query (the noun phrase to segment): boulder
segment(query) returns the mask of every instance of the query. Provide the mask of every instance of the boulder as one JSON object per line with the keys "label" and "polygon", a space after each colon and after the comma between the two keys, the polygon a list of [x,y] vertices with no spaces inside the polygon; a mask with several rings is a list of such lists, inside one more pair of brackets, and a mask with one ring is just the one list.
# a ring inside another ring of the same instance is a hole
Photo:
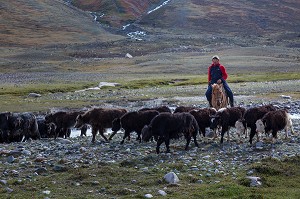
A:
{"label": "boulder", "polygon": [[164,176],[164,178],[166,181],[167,182],[171,184],[177,184],[179,182],[179,178],[177,176],[174,172],[170,172]]}

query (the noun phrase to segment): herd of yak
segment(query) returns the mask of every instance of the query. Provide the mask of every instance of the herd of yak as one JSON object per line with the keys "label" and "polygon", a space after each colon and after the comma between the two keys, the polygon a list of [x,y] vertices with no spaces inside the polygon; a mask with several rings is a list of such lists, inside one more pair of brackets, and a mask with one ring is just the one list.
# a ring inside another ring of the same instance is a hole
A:
{"label": "herd of yak", "polygon": [[[60,111],[53,113],[47,114],[42,117],[37,117],[32,113],[28,112],[22,113],[18,113],[6,112],[0,113],[0,143],[5,143],[25,141],[29,139],[52,138],[62,137],[66,138],[70,136],[71,128],[81,129],[82,135],[86,134],[87,128],[91,126],[92,136],[92,142],[95,142],[96,135],[98,132],[105,141],[111,140],[116,133],[123,128],[124,134],[121,144],[126,140],[130,140],[130,132],[137,132],[137,140],[146,142],[154,139],[157,143],[156,152],[159,153],[160,144],[165,143],[167,152],[170,152],[169,145],[171,139],[177,139],[183,136],[186,140],[185,150],[187,150],[192,137],[195,145],[198,146],[197,139],[197,135],[199,134],[205,137],[205,129],[208,128],[212,129],[216,138],[219,131],[221,135],[220,141],[222,144],[224,135],[227,131],[229,137],[229,128],[234,126],[239,137],[244,133],[247,138],[247,129],[250,128],[250,139],[249,141],[252,145],[252,140],[255,134],[259,140],[258,134],[264,132],[268,135],[271,133],[273,138],[277,138],[277,132],[284,129],[286,130],[286,138],[289,127],[293,133],[291,118],[287,111],[272,105],[263,105],[246,109],[242,107],[238,107],[222,108],[218,110],[212,108],[178,107],[172,112],[170,108],[166,106],[151,108],[144,108],[137,111],[129,111],[120,108],[116,109],[108,108],[93,108],[87,111]],[[104,134],[106,128],[112,128],[112,133],[108,139]]]}

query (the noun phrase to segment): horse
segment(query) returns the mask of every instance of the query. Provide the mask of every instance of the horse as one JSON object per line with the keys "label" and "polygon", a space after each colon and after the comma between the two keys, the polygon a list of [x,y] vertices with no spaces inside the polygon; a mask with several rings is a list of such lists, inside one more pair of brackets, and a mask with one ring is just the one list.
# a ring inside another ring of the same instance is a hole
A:
{"label": "horse", "polygon": [[214,109],[218,110],[222,108],[226,107],[230,104],[229,103],[228,97],[222,83],[221,84],[217,84],[215,82],[212,86],[212,100],[211,102]]}

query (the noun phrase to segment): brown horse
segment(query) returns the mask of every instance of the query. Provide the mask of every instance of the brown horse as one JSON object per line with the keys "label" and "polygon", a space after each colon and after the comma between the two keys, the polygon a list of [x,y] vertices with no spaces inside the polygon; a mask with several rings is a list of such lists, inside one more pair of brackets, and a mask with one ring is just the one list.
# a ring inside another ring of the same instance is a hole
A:
{"label": "brown horse", "polygon": [[217,110],[228,106],[228,101],[229,103],[228,97],[222,83],[220,84],[213,84],[212,87],[212,103],[211,101],[213,108],[215,108]]}

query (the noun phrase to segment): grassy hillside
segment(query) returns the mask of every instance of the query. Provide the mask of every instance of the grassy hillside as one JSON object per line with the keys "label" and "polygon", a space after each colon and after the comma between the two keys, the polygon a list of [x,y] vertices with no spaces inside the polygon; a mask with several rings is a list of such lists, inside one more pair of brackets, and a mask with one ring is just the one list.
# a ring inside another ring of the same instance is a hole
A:
{"label": "grassy hillside", "polygon": [[[299,44],[300,37],[299,14],[300,2],[295,0],[284,0],[276,2],[264,0],[254,1],[199,1],[189,0],[185,1],[175,0],[170,1],[159,9],[149,14],[146,12],[166,1],[150,0],[133,1],[129,0],[120,0],[112,1],[106,0],[68,1],[58,0],[54,1],[46,0],[19,0],[1,2],[0,36],[1,50],[0,62],[1,72],[67,72],[115,74],[111,77],[118,79],[131,75],[135,77],[142,74],[165,77],[187,75],[205,75],[212,55],[219,54],[230,75],[258,72],[275,73],[292,72],[299,73]],[[141,40],[135,40],[126,35],[130,31],[140,30],[145,33]],[[95,12],[99,15],[104,14],[99,20],[105,19],[110,26],[95,22],[90,12]],[[125,25],[132,19],[132,26],[123,32],[121,25]],[[132,59],[125,59],[126,53],[130,53],[133,57]]]}
{"label": "grassy hillside", "polygon": [[[218,1],[206,0],[202,1],[196,0],[189,0],[185,1],[177,0],[168,1],[163,7],[149,14],[146,12],[167,1],[151,0],[144,0],[140,1],[124,0],[111,1],[107,0],[72,0],[72,4],[81,9],[96,12],[103,17],[97,19],[101,22],[111,26],[120,28],[130,22],[135,22],[136,25],[153,33],[161,33],[166,32],[178,35],[182,35],[197,36],[201,35],[206,37],[212,35],[220,37],[238,37],[241,39],[251,40],[256,39],[253,43],[275,44],[286,42],[282,40],[299,41],[300,2],[296,0],[283,0],[274,2],[269,0],[247,1],[236,1],[232,0],[226,1]],[[296,44],[289,43],[291,46]]]}
{"label": "grassy hillside", "polygon": [[154,20],[146,21],[150,18],[145,17],[144,21],[150,24],[157,21],[162,27],[167,27],[182,28],[189,27],[193,30],[199,32],[231,34],[240,33],[244,35],[257,35],[269,32],[294,31],[295,32],[300,30],[299,23],[300,17],[298,14],[300,10],[299,1],[295,0],[284,0],[275,2],[269,0],[247,1],[236,1],[232,0],[226,1],[216,1],[208,0],[200,1],[196,0],[182,1],[176,0],[171,2],[158,12],[153,12],[148,16],[161,20]]}
{"label": "grassy hillside", "polygon": [[94,22],[92,16],[74,7],[71,7],[62,1],[44,0],[20,0],[16,1],[1,1],[1,8],[0,31],[0,40],[1,46],[31,46],[53,44],[62,44],[101,41],[114,40],[121,37],[109,33]]}
{"label": "grassy hillside", "polygon": [[130,22],[140,29],[145,30],[155,43],[160,38],[167,38],[176,43],[178,37],[182,38],[196,38],[206,40],[206,44],[200,41],[200,45],[213,43],[217,41],[230,45],[235,44],[244,46],[259,45],[283,45],[296,48],[299,44],[300,20],[300,2],[296,0],[283,0],[275,2],[270,0],[248,1],[217,1],[207,0],[203,1],[191,0],[186,1],[174,0],[170,1],[159,9],[149,14],[147,12],[166,1],[158,0],[143,0],[139,1],[127,0],[110,1],[106,0],[76,0],[68,1],[58,0],[54,1],[46,0],[20,0],[16,1],[5,1],[1,3],[0,38],[1,45],[36,45],[53,43],[58,44],[89,42],[113,40],[121,38],[106,31],[97,23],[89,12],[95,12],[97,16],[97,21],[121,30],[123,26]]}
{"label": "grassy hillside", "polygon": [[283,43],[287,40],[293,41],[299,41],[299,37],[300,27],[299,23],[300,19],[300,2],[296,0],[268,1],[270,0],[246,1],[236,1],[232,0],[226,1],[220,1],[204,0],[206,1],[190,0],[186,1],[174,0],[169,3],[162,8],[144,17],[139,23],[150,28],[154,31],[157,30],[167,30],[173,34],[191,36],[214,36],[215,40],[219,37],[228,38],[235,40],[248,40],[248,45],[255,44],[264,44],[273,45],[279,43]]}

